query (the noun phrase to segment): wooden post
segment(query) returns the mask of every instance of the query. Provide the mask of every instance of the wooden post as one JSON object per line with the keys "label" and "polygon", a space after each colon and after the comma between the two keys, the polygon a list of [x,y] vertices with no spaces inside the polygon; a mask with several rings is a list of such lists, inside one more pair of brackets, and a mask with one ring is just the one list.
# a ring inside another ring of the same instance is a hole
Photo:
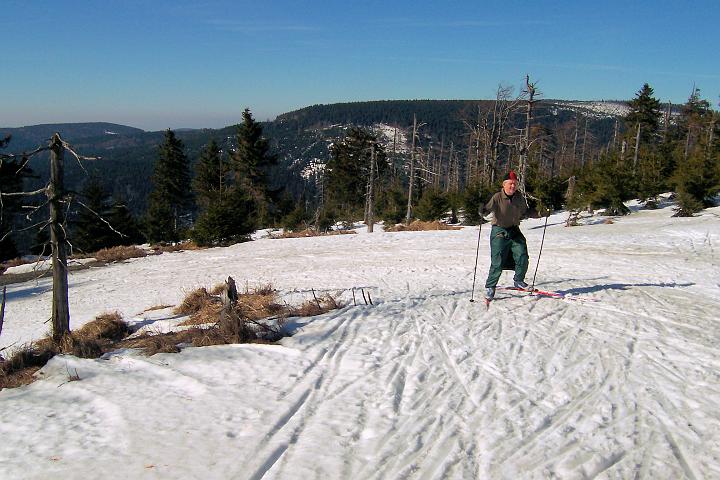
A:
{"label": "wooden post", "polygon": [[70,331],[69,322],[67,265],[67,239],[63,224],[65,220],[62,205],[64,193],[64,147],[58,133],[54,133],[50,143],[51,178],[47,193],[50,209],[50,221],[52,253],[53,281],[53,301],[52,322],[53,328],[52,335],[54,340],[58,341]]}

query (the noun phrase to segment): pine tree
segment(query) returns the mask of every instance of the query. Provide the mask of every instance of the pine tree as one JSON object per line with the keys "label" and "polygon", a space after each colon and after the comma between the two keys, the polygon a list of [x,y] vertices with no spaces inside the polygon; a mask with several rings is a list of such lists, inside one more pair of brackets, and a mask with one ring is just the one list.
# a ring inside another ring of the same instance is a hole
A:
{"label": "pine tree", "polygon": [[227,177],[230,170],[227,162],[223,159],[222,152],[213,138],[202,152],[195,171],[195,176],[192,182],[198,205],[203,208],[207,208],[211,204],[220,200],[223,194],[229,187]]}
{"label": "pine tree", "polygon": [[162,241],[175,242],[180,239],[179,231],[175,219],[175,215],[176,211],[170,203],[168,197],[162,190],[157,189],[150,193],[148,204],[149,204],[145,219],[145,225],[144,229],[145,235],[150,242],[158,242]]}
{"label": "pine tree", "polygon": [[387,224],[397,224],[402,222],[405,217],[406,212],[407,198],[405,189],[400,185],[394,185],[381,191],[378,197],[378,207],[379,217]]}
{"label": "pine tree", "polygon": [[720,191],[720,144],[718,140],[720,119],[720,115],[710,109],[709,102],[699,99],[699,89],[695,88],[688,101],[683,107],[681,117],[678,122],[680,134],[677,138],[677,143],[675,151],[677,167],[672,179],[678,198],[677,216],[690,216],[707,207],[712,206],[712,197]]}
{"label": "pine tree", "polygon": [[257,227],[257,204],[251,192],[241,185],[237,185],[232,188],[218,201],[211,204],[201,215],[196,223],[192,232],[192,239],[200,245],[223,245],[247,240],[249,236]]}
{"label": "pine tree", "polygon": [[80,196],[82,204],[78,208],[77,213],[71,221],[73,244],[82,252],[95,252],[101,249],[116,245],[121,236],[111,230],[107,223],[111,209],[108,195],[98,177],[92,176],[86,181]]}
{"label": "pine tree", "polygon": [[627,126],[629,135],[634,136],[639,123],[641,132],[641,142],[645,143],[656,140],[656,135],[659,129],[659,124],[662,113],[662,109],[659,100],[653,97],[654,91],[646,82],[641,89],[636,93],[636,97],[628,103],[630,111],[625,118],[625,122]]}
{"label": "pine tree", "polygon": [[446,195],[441,191],[437,189],[425,189],[417,205],[414,210],[415,215],[419,220],[428,221],[440,220],[444,217],[450,207],[450,204]]}
{"label": "pine tree", "polygon": [[365,130],[353,127],[348,132],[343,141],[333,144],[331,148],[331,157],[326,166],[326,194],[328,201],[346,215],[357,215],[361,212],[366,200],[366,192],[370,171],[371,149],[375,149],[375,161],[377,168],[375,177],[381,179],[385,177],[388,167],[385,151],[383,147],[377,143],[376,136]]}
{"label": "pine tree", "polygon": [[192,204],[192,197],[189,164],[182,142],[177,138],[172,130],[168,129],[165,133],[164,140],[159,149],[153,179],[154,191],[150,194],[146,222],[147,238],[152,241],[178,241],[181,231],[189,222],[187,218],[191,212]]}
{"label": "pine tree", "polygon": [[[3,196],[0,200],[0,261],[11,259],[19,256],[19,252],[15,243],[13,232],[15,228],[17,218],[21,215],[22,197],[14,196]],[[24,178],[31,176],[32,171],[23,160],[9,159],[2,159],[0,162],[0,192],[10,193],[22,191]],[[12,137],[8,136],[0,140],[0,149],[6,147],[9,143]]]}
{"label": "pine tree", "polygon": [[115,234],[113,245],[137,245],[145,242],[145,238],[141,231],[139,223],[132,214],[127,206],[127,202],[119,198],[114,198],[111,209],[108,217],[108,221],[116,231],[121,233],[122,236]]}
{"label": "pine tree", "polygon": [[268,187],[269,170],[277,164],[277,157],[270,153],[269,141],[263,137],[262,126],[253,119],[250,109],[246,108],[243,113],[243,122],[238,126],[236,135],[237,147],[232,157],[232,167],[235,172],[235,183],[243,186],[244,190],[252,194],[258,206],[262,222],[267,221],[271,208]]}

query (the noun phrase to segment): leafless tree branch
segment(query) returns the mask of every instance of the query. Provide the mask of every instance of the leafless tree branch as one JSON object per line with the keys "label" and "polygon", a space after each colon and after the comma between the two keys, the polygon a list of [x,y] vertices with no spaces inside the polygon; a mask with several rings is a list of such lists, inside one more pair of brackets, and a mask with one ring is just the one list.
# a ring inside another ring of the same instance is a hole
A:
{"label": "leafless tree branch", "polygon": [[115,229],[114,228],[111,224],[98,213],[96,212],[79,200],[75,200],[85,208],[92,213],[99,219],[103,222],[115,233],[116,233],[122,237],[127,237],[127,235],[123,234]]}
{"label": "leafless tree branch", "polygon": [[26,152],[18,154],[0,154],[0,159],[7,159],[26,158],[28,159],[33,156],[37,154],[50,149],[50,146],[42,146],[44,147],[39,147],[31,152]]}

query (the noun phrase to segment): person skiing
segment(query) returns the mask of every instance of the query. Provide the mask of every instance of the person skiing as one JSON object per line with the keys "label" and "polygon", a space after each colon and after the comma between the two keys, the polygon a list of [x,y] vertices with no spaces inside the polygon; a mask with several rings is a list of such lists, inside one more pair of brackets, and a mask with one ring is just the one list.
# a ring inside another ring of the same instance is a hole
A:
{"label": "person skiing", "polygon": [[529,262],[526,240],[519,227],[520,221],[527,212],[528,206],[526,199],[521,193],[517,192],[518,182],[516,173],[510,170],[503,181],[501,190],[492,196],[488,203],[481,209],[481,215],[493,213],[492,226],[490,237],[491,257],[491,264],[485,286],[485,297],[488,302],[494,298],[496,286],[503,270],[514,270],[514,287],[528,289],[528,284],[524,281]]}

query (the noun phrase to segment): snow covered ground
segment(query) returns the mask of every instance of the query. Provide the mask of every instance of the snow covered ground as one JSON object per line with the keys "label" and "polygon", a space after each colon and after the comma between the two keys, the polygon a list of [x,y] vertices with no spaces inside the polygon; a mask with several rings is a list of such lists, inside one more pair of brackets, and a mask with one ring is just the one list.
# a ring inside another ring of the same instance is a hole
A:
{"label": "snow covered ground", "polygon": [[[42,379],[27,387],[0,391],[0,478],[247,478],[337,479],[376,478],[584,479],[588,478],[691,479],[720,478],[720,325],[720,207],[693,218],[673,218],[669,207],[601,223],[566,229],[562,213],[550,216],[537,282],[539,288],[564,292],[570,297],[562,300],[501,291],[488,311],[481,302],[469,303],[478,230],[383,233],[277,240],[265,239],[231,247],[147,257],[112,266],[75,272],[69,281],[73,329],[100,313],[117,309],[126,319],[150,325],[168,320],[168,310],[139,313],[154,305],[178,303],[189,289],[216,284],[231,274],[241,286],[271,282],[292,303],[311,298],[310,290],[341,292],[351,306],[298,324],[296,334],[277,345],[239,345],[184,349],[182,353],[147,356],[121,350],[96,361],[57,356],[41,372]],[[8,286],[7,316],[0,347],[35,339],[46,331],[51,294],[48,280]],[[542,235],[542,219],[522,222],[531,253],[531,279]],[[488,227],[483,229],[475,297],[479,299],[488,265]],[[352,306],[351,287],[369,290],[376,305]]]}

